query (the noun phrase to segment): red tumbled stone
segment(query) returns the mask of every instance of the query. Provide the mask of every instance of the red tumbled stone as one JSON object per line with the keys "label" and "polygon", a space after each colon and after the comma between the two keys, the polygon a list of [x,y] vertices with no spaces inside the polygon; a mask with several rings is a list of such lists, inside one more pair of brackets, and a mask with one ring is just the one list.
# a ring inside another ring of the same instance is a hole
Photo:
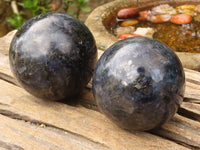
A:
{"label": "red tumbled stone", "polygon": [[118,12],[117,16],[119,19],[123,19],[132,18],[136,16],[137,14],[138,16],[138,12],[139,12],[137,8],[124,8],[126,9],[122,9]]}

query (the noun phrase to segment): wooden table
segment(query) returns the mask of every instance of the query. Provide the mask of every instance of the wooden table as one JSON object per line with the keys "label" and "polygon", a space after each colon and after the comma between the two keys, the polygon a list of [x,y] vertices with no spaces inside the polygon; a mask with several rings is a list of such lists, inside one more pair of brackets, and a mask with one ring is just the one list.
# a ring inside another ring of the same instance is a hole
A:
{"label": "wooden table", "polygon": [[44,101],[37,98],[29,94],[23,89],[19,85],[14,78],[9,68],[8,53],[9,44],[14,32],[3,38],[0,38],[0,149],[27,150],[93,150],[106,150],[110,149],[117,150],[177,150],[200,149],[200,73],[185,68],[186,80],[186,87],[185,98],[177,114],[169,122],[165,124],[159,129],[149,132],[126,131],[118,127],[106,118],[103,114],[98,111],[91,90],[91,84],[88,85],[81,96],[76,102],[65,104],[60,102]]}

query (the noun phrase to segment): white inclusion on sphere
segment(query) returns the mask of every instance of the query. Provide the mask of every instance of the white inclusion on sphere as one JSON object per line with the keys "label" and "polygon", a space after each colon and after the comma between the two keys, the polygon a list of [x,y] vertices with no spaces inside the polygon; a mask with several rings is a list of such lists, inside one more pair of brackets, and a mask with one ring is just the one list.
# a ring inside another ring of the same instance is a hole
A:
{"label": "white inclusion on sphere", "polygon": [[22,67],[18,67],[17,69],[20,75],[22,73],[26,70],[26,67],[24,66]]}
{"label": "white inclusion on sphere", "polygon": [[128,84],[128,83],[124,81],[120,82],[123,84],[121,85],[127,86]]}
{"label": "white inclusion on sphere", "polygon": [[[58,26],[58,30],[54,31],[52,31],[52,24],[58,24],[59,20],[58,18],[54,16],[50,16],[50,17],[42,19],[34,23],[17,42],[20,43],[22,40],[22,47],[23,47],[22,51],[25,53],[31,54],[31,58],[35,58],[47,55],[50,51],[49,51],[51,47],[50,43],[55,43],[54,48],[58,50],[64,54],[69,53],[69,51],[72,47],[73,42],[72,39],[61,30],[60,31]],[[30,57],[28,54],[27,57]]]}
{"label": "white inclusion on sphere", "polygon": [[155,82],[161,82],[159,81],[163,80],[163,78],[162,73],[160,68],[153,68],[151,72],[152,78]]}
{"label": "white inclusion on sphere", "polygon": [[128,65],[132,65],[132,60],[129,60],[128,63]]}
{"label": "white inclusion on sphere", "polygon": [[[133,59],[138,57],[139,53],[134,53],[133,46],[131,45],[126,45],[126,46],[118,51],[110,60],[105,66],[105,68],[109,67],[108,77],[109,76],[113,76],[119,81],[121,81],[121,84],[125,86],[129,85],[127,84],[133,82],[134,80],[138,78],[139,75],[137,71],[137,65],[136,67],[133,63]],[[136,43],[135,42],[134,49],[138,49],[139,45]],[[127,57],[131,59],[126,60]],[[116,66],[117,64],[117,68]]]}

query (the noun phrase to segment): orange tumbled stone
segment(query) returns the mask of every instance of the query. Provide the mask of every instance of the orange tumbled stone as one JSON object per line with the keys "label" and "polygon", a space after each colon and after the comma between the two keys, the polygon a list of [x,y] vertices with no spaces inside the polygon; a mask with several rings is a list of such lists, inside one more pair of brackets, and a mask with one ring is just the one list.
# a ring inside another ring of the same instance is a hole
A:
{"label": "orange tumbled stone", "polygon": [[138,24],[138,20],[134,19],[130,19],[132,20],[127,20],[122,22],[120,25],[120,26],[125,27],[129,26],[133,26],[137,24]]}
{"label": "orange tumbled stone", "polygon": [[187,24],[191,22],[192,22],[192,17],[190,15],[186,14],[177,14],[179,15],[175,15],[171,17],[170,21],[175,24],[182,25],[183,24]]}
{"label": "orange tumbled stone", "polygon": [[141,11],[140,10],[138,19],[141,20],[145,20],[143,21],[147,20],[149,20],[147,19],[151,16],[151,12],[149,11]]}
{"label": "orange tumbled stone", "polygon": [[138,34],[123,34],[119,36],[120,39],[124,39],[132,37],[142,36]]}

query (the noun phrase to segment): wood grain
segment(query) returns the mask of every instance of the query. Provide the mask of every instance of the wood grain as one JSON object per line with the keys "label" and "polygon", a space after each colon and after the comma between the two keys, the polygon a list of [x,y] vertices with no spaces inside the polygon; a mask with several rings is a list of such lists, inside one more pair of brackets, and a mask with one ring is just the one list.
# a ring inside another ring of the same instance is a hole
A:
{"label": "wood grain", "polygon": [[189,118],[193,118],[191,119],[196,120],[200,122],[200,105],[198,104],[193,103],[189,102],[183,102],[183,105],[182,103],[180,110],[179,108],[179,112],[180,114]]}
{"label": "wood grain", "polygon": [[1,115],[0,116],[1,123],[0,126],[0,148],[10,149],[17,150],[15,149],[24,150],[50,150],[48,149],[57,150],[67,150],[65,149],[76,150],[108,150],[109,148],[100,144],[96,142],[94,142],[88,139],[72,133],[54,128],[50,127],[47,127],[42,124],[41,125],[14,119]]}
{"label": "wood grain", "polygon": [[104,115],[96,111],[87,109],[81,106],[72,106],[65,104],[56,102],[46,101],[41,100],[34,97],[30,95],[25,91],[21,88],[0,79],[0,114],[8,116],[12,118],[25,120],[30,122],[44,124],[48,126],[52,127],[76,134],[84,138],[89,139],[94,142],[99,143],[103,146],[112,149],[119,150],[130,149],[134,148],[140,150],[147,149],[145,150],[161,149],[159,150],[175,149],[179,150],[187,148],[177,144],[174,142],[146,132],[130,132],[119,128],[108,120]]}
{"label": "wood grain", "polygon": [[186,143],[191,146],[195,149],[200,149],[200,123],[198,122],[176,114],[170,121],[162,126],[162,128],[152,131],[152,133],[159,135],[168,139],[170,139],[175,141],[178,143]]}
{"label": "wood grain", "polygon": [[6,55],[8,55],[10,44],[13,37],[17,31],[18,30],[14,30],[10,32],[5,36],[0,38],[0,53]]}

